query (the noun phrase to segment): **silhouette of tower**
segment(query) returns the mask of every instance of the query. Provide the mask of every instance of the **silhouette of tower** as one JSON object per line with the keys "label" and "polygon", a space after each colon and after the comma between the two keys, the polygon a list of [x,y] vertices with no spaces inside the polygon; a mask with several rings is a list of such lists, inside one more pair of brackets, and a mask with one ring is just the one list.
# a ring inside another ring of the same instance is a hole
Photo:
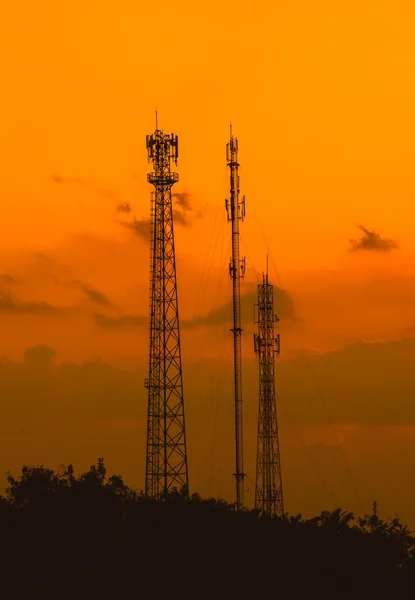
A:
{"label": "silhouette of tower", "polygon": [[258,325],[258,333],[254,335],[254,348],[259,358],[259,404],[257,448],[255,504],[256,509],[271,516],[282,516],[284,512],[277,415],[275,384],[275,355],[280,353],[280,337],[274,335],[274,323],[280,319],[274,314],[273,297],[273,287],[268,281],[268,272],[263,278],[263,283],[258,285],[258,302],[255,306],[256,310],[255,321]]}
{"label": "silhouette of tower", "polygon": [[145,495],[157,499],[174,488],[183,490],[188,494],[188,475],[180,341],[172,203],[172,187],[179,179],[178,174],[171,171],[171,160],[177,165],[178,153],[178,136],[165,134],[158,128],[156,112],[156,131],[146,138],[149,162],[153,164],[153,172],[148,174],[147,179],[155,188],[151,200],[150,239],[150,332],[149,357],[149,376],[145,383],[148,393],[148,410]]}
{"label": "silhouette of tower", "polygon": [[230,169],[230,200],[225,200],[225,207],[227,211],[228,219],[232,224],[232,253],[230,265],[230,274],[233,284],[233,325],[234,351],[234,380],[236,461],[236,471],[234,475],[236,480],[236,509],[244,507],[244,484],[243,457],[243,430],[242,407],[242,371],[241,338],[242,333],[241,320],[240,291],[240,283],[244,276],[245,270],[245,258],[240,259],[239,248],[239,222],[245,218],[245,195],[240,201],[239,196],[239,187],[238,140],[232,136],[232,127],[230,133],[230,141],[227,145],[227,162]]}

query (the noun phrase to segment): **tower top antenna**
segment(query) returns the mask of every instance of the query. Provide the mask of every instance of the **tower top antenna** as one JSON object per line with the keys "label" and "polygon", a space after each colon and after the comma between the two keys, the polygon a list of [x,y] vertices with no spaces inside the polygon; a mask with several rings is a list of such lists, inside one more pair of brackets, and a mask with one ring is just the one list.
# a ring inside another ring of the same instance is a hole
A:
{"label": "tower top antenna", "polygon": [[156,130],[158,130],[158,113],[157,106],[155,110],[156,124]]}

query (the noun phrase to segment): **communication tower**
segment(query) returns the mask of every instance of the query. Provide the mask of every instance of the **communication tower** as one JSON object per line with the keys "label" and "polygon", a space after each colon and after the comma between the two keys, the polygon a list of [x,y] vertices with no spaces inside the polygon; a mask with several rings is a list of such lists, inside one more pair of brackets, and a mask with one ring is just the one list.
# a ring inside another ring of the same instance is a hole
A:
{"label": "communication tower", "polygon": [[232,254],[229,268],[233,286],[233,325],[234,353],[234,383],[235,417],[236,461],[236,471],[234,475],[236,480],[236,509],[244,507],[244,484],[243,457],[243,430],[242,407],[242,370],[241,337],[242,333],[241,318],[240,284],[245,272],[245,258],[240,259],[239,244],[239,224],[245,215],[245,196],[240,200],[239,195],[239,185],[238,140],[232,136],[232,127],[230,133],[230,141],[226,146],[227,161],[230,171],[230,199],[225,201],[228,219],[232,224]]}
{"label": "communication tower", "polygon": [[258,333],[254,335],[254,348],[259,358],[259,404],[257,448],[255,506],[257,510],[270,516],[283,516],[284,512],[277,415],[275,383],[275,356],[280,354],[280,336],[274,334],[274,324],[280,320],[274,313],[273,298],[273,287],[268,281],[268,272],[263,278],[263,283],[258,285],[258,303],[255,307],[255,322],[258,326]]}
{"label": "communication tower", "polygon": [[148,158],[154,169],[147,177],[148,182],[154,186],[151,198],[150,243],[150,320],[149,375],[145,382],[148,393],[148,410],[145,495],[158,499],[174,488],[188,493],[188,473],[182,374],[174,237],[172,201],[172,186],[179,180],[178,173],[171,172],[171,160],[177,165],[178,153],[178,136],[173,134],[165,134],[158,128],[156,112],[156,130],[146,138]]}

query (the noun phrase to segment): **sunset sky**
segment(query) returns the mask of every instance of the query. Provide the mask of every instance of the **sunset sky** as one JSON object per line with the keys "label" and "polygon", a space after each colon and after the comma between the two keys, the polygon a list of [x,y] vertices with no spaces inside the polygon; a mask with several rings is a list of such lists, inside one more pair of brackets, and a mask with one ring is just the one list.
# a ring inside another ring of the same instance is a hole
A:
{"label": "sunset sky", "polygon": [[[415,48],[413,41],[415,6],[408,0],[325,0],[196,2],[159,0],[154,6],[135,0],[72,0],[69,4],[40,0],[8,3],[2,9],[0,63],[2,78],[1,116],[0,355],[0,474],[17,473],[22,464],[56,465],[72,461],[81,471],[101,457],[132,486],[141,489],[144,482],[149,244],[129,225],[149,217],[150,195],[145,137],[154,130],[156,106],[161,130],[180,136],[179,181],[173,191],[187,194],[190,204],[175,229],[191,491],[234,499],[231,292],[229,276],[230,231],[224,205],[229,183],[225,152],[230,122],[239,141],[241,192],[246,195],[247,216],[241,227],[241,252],[248,264],[243,290],[244,406],[247,504],[254,502],[257,369],[252,347],[253,307],[257,285],[269,254],[270,281],[274,283],[282,349],[276,373],[286,511],[308,515],[339,506],[362,514],[376,499],[383,516],[398,514],[415,529],[415,238],[414,234],[415,162]],[[131,205],[131,213],[116,211],[121,202]]]}

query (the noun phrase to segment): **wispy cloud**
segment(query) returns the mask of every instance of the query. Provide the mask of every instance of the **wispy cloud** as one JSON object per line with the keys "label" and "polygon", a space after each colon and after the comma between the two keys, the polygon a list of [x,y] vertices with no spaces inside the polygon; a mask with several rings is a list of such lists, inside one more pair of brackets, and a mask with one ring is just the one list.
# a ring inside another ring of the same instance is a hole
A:
{"label": "wispy cloud", "polygon": [[176,210],[174,210],[173,213],[174,223],[180,225],[184,227],[188,227],[192,224],[186,213]]}
{"label": "wispy cloud", "polygon": [[87,179],[72,177],[64,177],[57,175],[53,175],[52,178],[53,181],[58,184],[74,184],[79,186],[90,190],[102,196],[104,196],[110,199],[116,199],[118,196],[117,192],[104,188],[100,186],[94,182]]}
{"label": "wispy cloud", "polygon": [[94,315],[94,319],[96,323],[99,327],[106,328],[125,328],[142,326],[148,324],[148,318],[143,316],[137,315],[125,315],[118,317],[109,317],[102,313],[98,313]]}
{"label": "wispy cloud", "polygon": [[[174,201],[173,214],[174,223],[183,227],[188,227],[192,225],[192,221],[190,218],[188,213],[192,212],[194,217],[200,218],[202,215],[201,211],[193,212],[190,195],[186,192],[180,192],[171,194]],[[138,219],[134,217],[132,221],[119,221],[119,224],[128,229],[134,232],[135,235],[141,239],[148,241],[149,239],[150,225],[150,219]],[[128,202],[117,204],[117,212],[128,214],[132,212],[131,206]]]}
{"label": "wispy cloud", "polygon": [[184,211],[192,211],[193,209],[191,205],[190,195],[186,192],[177,192],[179,193],[174,193],[172,194],[172,198],[176,200],[177,205],[181,207]]}
{"label": "wispy cloud", "polygon": [[[199,210],[195,213],[192,205],[190,193],[186,192],[178,192],[172,194],[172,197],[175,202],[175,206],[173,210],[174,222],[182,226],[187,227],[192,226],[192,221],[195,218],[200,218],[204,214]],[[192,219],[190,217],[189,213],[192,213]]]}
{"label": "wispy cloud", "polygon": [[0,290],[0,312],[7,313],[19,313],[42,314],[54,314],[63,310],[46,302],[24,301],[19,301],[6,292]]}
{"label": "wispy cloud", "polygon": [[13,284],[17,283],[15,279],[12,275],[8,274],[0,274],[0,280],[4,281],[4,282],[9,284]]}
{"label": "wispy cloud", "polygon": [[55,281],[56,284],[67,287],[80,289],[86,296],[91,303],[97,304],[101,306],[110,306],[111,304],[109,298],[102,292],[98,290],[93,286],[84,282],[77,280],[67,282]]}
{"label": "wispy cloud", "polygon": [[[232,322],[232,300],[229,300],[226,304],[210,312],[205,315],[196,317],[197,318],[182,321],[182,327],[188,327],[203,326],[214,327],[228,325]],[[284,290],[274,286],[274,301],[275,311],[282,319],[295,319],[294,303],[291,295]],[[243,315],[246,315],[245,321],[253,324],[254,306],[258,302],[257,297],[257,292],[254,290],[241,296],[241,310]]]}
{"label": "wispy cloud", "polygon": [[359,251],[370,251],[387,252],[393,249],[400,248],[395,241],[391,239],[382,238],[379,233],[374,230],[369,230],[363,226],[359,226],[359,228],[364,234],[357,240],[349,240],[351,245],[350,251],[354,252]]}
{"label": "wispy cloud", "polygon": [[90,285],[79,282],[79,284],[82,290],[91,302],[103,306],[110,306],[110,301],[106,295]]}
{"label": "wispy cloud", "polygon": [[135,218],[131,222],[121,221],[120,220],[120,224],[126,228],[131,230],[138,237],[146,241],[149,241],[150,224],[149,220],[143,219],[140,220]]}
{"label": "wispy cloud", "polygon": [[122,213],[127,213],[127,214],[131,212],[131,205],[127,202],[123,202],[125,203],[119,203],[116,208],[117,212]]}

